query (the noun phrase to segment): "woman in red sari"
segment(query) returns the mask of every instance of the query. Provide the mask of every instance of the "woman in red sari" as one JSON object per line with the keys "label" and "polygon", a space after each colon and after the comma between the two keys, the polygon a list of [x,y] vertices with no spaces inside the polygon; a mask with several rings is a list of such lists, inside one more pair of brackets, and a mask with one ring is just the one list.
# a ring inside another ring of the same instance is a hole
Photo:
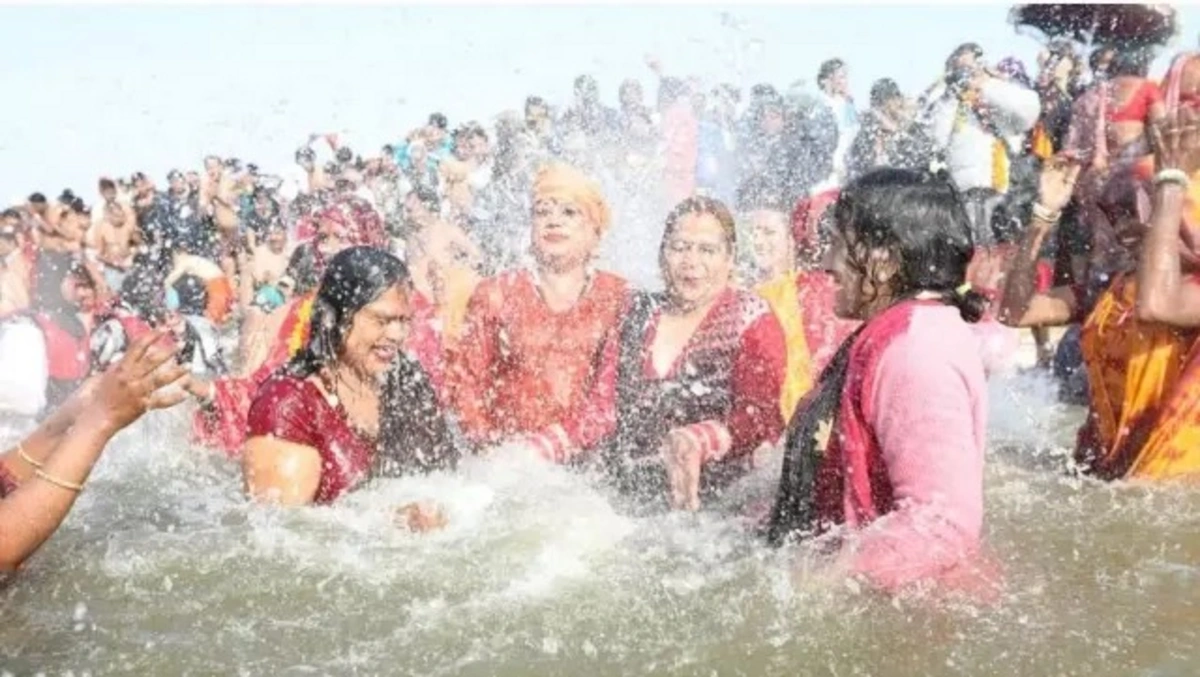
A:
{"label": "woman in red sari", "polygon": [[[193,420],[193,435],[200,444],[219,449],[230,455],[239,454],[245,441],[246,417],[251,399],[261,384],[301,349],[308,337],[316,285],[322,278],[329,260],[348,247],[363,245],[382,248],[386,243],[381,233],[371,223],[348,218],[340,208],[329,207],[318,215],[318,233],[316,239],[297,248],[289,265],[288,279],[295,285],[296,297],[274,312],[280,314],[282,321],[262,324],[260,331],[276,329],[267,339],[270,343],[260,364],[251,366],[240,375],[208,381],[197,379],[188,382],[188,390],[202,405]],[[256,318],[256,327],[261,320]]]}
{"label": "woman in red sari", "polygon": [[292,505],[332,502],[374,476],[388,476],[453,467],[458,457],[431,385],[420,366],[401,351],[412,319],[412,285],[405,265],[389,253],[369,247],[355,247],[338,254],[330,262],[314,303],[311,335],[296,357],[258,389],[250,408],[243,466],[247,491],[252,498]]}
{"label": "woman in red sari", "polygon": [[641,505],[696,510],[753,467],[755,450],[778,440],[784,426],[780,398],[788,355],[783,329],[767,302],[753,293],[732,286],[736,232],[733,218],[722,202],[697,196],[680,203],[667,218],[659,259],[666,292],[634,294],[620,327],[606,345],[601,373],[582,411],[528,441],[553,461],[575,459],[600,463],[617,489]]}
{"label": "woman in red sari", "polygon": [[595,380],[604,342],[613,334],[628,295],[625,281],[611,274],[594,270],[591,263],[610,222],[610,212],[597,183],[572,167],[553,164],[540,172],[533,187],[532,246],[536,267],[506,272],[479,283],[468,304],[462,337],[448,361],[448,386],[465,435],[477,446],[486,447],[520,435],[537,433],[577,412]]}

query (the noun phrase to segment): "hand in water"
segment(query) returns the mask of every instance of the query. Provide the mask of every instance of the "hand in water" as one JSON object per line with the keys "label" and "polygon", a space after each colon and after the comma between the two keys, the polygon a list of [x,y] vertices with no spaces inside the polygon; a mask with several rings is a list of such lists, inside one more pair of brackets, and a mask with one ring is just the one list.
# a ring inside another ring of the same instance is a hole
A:
{"label": "hand in water", "polygon": [[444,528],[447,523],[447,519],[440,506],[428,501],[421,501],[407,504],[397,509],[395,517],[396,524],[415,533],[423,533]]}
{"label": "hand in water", "polygon": [[699,487],[703,453],[689,435],[672,432],[668,437],[662,448],[664,463],[668,478],[669,500],[671,509],[695,511],[700,508]]}

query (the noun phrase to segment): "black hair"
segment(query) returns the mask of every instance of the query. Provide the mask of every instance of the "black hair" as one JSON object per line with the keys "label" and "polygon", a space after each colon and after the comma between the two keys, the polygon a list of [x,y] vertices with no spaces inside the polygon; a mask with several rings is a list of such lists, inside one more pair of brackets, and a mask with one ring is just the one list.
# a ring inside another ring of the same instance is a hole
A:
{"label": "black hair", "polygon": [[952,51],[946,62],[946,70],[952,70],[955,66],[954,62],[964,55],[969,54],[973,55],[977,59],[984,57],[984,52],[981,46],[976,43],[968,42],[960,45]]}
{"label": "black hair", "polygon": [[870,91],[870,105],[874,107],[879,107],[894,99],[903,97],[901,90],[895,81],[889,78],[883,78],[874,83]]}
{"label": "black hair", "polygon": [[47,201],[46,197],[41,192],[36,192],[29,195],[28,201],[33,204],[45,204]]}
{"label": "black hair", "polygon": [[448,127],[448,119],[443,113],[436,112],[431,114],[428,120],[428,125],[445,131]]}
{"label": "black hair", "polygon": [[1107,72],[1109,76],[1115,77],[1120,76],[1147,77],[1154,54],[1152,50],[1142,47],[1128,47],[1117,51]]}
{"label": "black hair", "polygon": [[750,91],[750,95],[752,99],[766,98],[767,97],[778,98],[779,96],[778,92],[774,86],[770,84],[762,83],[753,86]]}
{"label": "black hair", "polygon": [[1095,75],[1099,77],[1107,77],[1111,69],[1111,62],[1108,68],[1101,69],[1101,62],[1107,57],[1115,58],[1118,50],[1114,47],[1106,45],[1098,47],[1091,52],[1088,59],[1088,65]]}
{"label": "black hair", "polygon": [[99,191],[112,190],[116,190],[116,186],[115,182],[111,179],[107,178],[101,178],[99,181]]}
{"label": "black hair", "polygon": [[[397,285],[411,289],[411,278],[405,263],[382,249],[360,246],[343,250],[329,261],[313,303],[308,341],[284,369],[294,377],[309,378],[338,359],[355,316],[360,310]],[[432,386],[420,365],[407,356],[400,356],[385,376],[380,399],[379,452],[373,470],[375,474],[392,475],[415,469],[430,470],[455,465],[458,456]]]}
{"label": "black hair", "polygon": [[172,286],[178,297],[178,312],[183,315],[192,315],[197,316],[204,315],[208,301],[207,289],[203,280],[195,275],[188,274],[180,277]]}
{"label": "black hair", "polygon": [[872,171],[855,180],[841,192],[833,213],[835,226],[851,248],[850,265],[867,274],[865,257],[872,251],[889,251],[898,266],[889,291],[890,302],[918,292],[940,292],[946,302],[956,306],[966,321],[977,322],[985,310],[985,298],[974,292],[956,293],[965,280],[967,268],[974,252],[969,219],[958,191],[948,179],[925,172],[887,168]]}
{"label": "black hair", "polygon": [[821,64],[818,71],[817,80],[818,85],[822,86],[838,71],[845,68],[845,62],[839,58],[834,58],[826,61]]}
{"label": "black hair", "polygon": [[548,110],[549,107],[545,100],[541,97],[531,95],[526,98],[524,106],[526,113],[530,107],[540,107]]}
{"label": "black hair", "polygon": [[[842,192],[834,208],[835,225],[846,237],[852,251],[887,250],[900,261],[891,297],[892,302],[925,291],[940,292],[943,302],[956,306],[966,322],[976,322],[985,310],[985,298],[972,291],[960,291],[973,250],[969,221],[957,190],[947,179],[924,172],[896,169],[879,169],[866,174],[850,183]],[[815,489],[825,450],[818,447],[821,429],[836,429],[842,393],[845,388],[852,346],[864,328],[870,325],[869,319],[844,341],[820,377],[811,394],[797,408],[788,427],[781,479],[771,517],[763,534],[771,545],[780,545],[790,539],[808,537],[824,529],[818,522]]]}
{"label": "black hair", "polygon": [[14,208],[8,208],[1,212],[0,213],[0,218],[12,218],[21,219],[21,212]]}

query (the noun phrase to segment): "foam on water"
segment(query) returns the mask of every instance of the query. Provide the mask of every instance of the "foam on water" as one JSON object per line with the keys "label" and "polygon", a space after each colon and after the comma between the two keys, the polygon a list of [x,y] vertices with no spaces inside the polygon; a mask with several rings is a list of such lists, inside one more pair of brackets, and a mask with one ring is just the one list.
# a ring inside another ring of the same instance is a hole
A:
{"label": "foam on water", "polygon": [[[738,512],[769,498],[778,470],[778,453],[737,488],[720,511],[638,518],[623,515],[594,479],[540,462],[526,449],[498,449],[491,457],[466,459],[457,473],[384,481],[354,493],[335,506],[292,510],[250,505],[242,498],[237,464],[186,446],[185,411],[152,416],[116,439],[62,530],[0,594],[0,666],[4,669],[149,674],[405,674],[460,675],[611,674],[1060,674],[1073,675],[1180,674],[1177,667],[1195,659],[1196,561],[1200,561],[1200,500],[1183,489],[1100,484],[1061,473],[1079,413],[1051,401],[1052,386],[1038,377],[1019,375],[992,382],[992,455],[987,476],[988,540],[1007,573],[1004,600],[996,609],[876,596],[821,571],[814,560],[793,550],[771,551],[755,540]],[[450,524],[441,532],[416,536],[394,525],[395,508],[413,500],[434,500],[445,508]]]}

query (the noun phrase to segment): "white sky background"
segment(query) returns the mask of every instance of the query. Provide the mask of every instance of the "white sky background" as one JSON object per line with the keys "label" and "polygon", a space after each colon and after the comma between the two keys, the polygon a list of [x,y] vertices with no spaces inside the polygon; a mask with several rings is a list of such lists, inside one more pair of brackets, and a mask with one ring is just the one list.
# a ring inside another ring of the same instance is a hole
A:
{"label": "white sky background", "polygon": [[[0,7],[6,38],[0,42],[0,91],[5,92],[4,136],[0,138],[0,198],[20,198],[37,189],[53,197],[66,187],[92,196],[97,176],[147,171],[161,179],[170,168],[198,168],[205,153],[237,156],[275,172],[290,167],[292,154],[311,131],[347,130],[357,151],[373,154],[438,109],[455,121],[490,118],[503,109],[519,109],[526,95],[537,94],[559,104],[569,101],[573,77],[586,72],[598,77],[605,100],[614,105],[620,80],[639,77],[651,98],[654,80],[642,61],[646,52],[659,56],[669,73],[744,84],[767,81],[784,90],[794,79],[813,79],[820,61],[837,55],[848,61],[855,98],[864,103],[872,80],[888,75],[913,95],[934,81],[949,50],[966,40],[981,43],[993,63],[1008,54],[1021,57],[1032,71],[1039,43],[1007,24],[1008,5],[922,6],[831,5],[725,8],[746,26],[741,32],[722,26],[721,7],[528,6],[524,7],[335,6]],[[1194,47],[1200,24],[1200,7],[1180,7],[1181,31],[1174,48]],[[1166,57],[1157,63],[1156,74],[1165,70]]]}

